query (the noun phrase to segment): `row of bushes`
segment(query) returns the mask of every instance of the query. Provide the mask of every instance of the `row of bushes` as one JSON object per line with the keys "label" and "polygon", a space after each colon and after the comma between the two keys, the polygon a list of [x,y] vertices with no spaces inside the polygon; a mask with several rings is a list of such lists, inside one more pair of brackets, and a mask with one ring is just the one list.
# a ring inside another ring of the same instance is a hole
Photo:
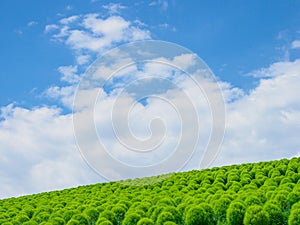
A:
{"label": "row of bushes", "polygon": [[22,197],[0,200],[0,224],[7,225],[17,225],[21,224],[28,225],[74,225],[78,224],[89,225],[152,225],[169,225],[176,224],[189,225],[206,224],[231,225],[240,224],[289,225],[300,224],[300,158],[294,158],[290,160],[285,159],[277,161],[266,162],[227,166],[218,168],[207,169],[200,171],[192,171],[172,174],[123,182],[114,182],[92,185]]}

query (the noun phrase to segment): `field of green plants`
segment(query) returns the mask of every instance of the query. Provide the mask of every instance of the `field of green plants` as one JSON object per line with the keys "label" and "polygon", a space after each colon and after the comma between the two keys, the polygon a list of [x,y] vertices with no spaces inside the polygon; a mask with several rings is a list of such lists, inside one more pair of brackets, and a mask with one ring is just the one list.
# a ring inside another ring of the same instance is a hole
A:
{"label": "field of green plants", "polygon": [[184,172],[149,178],[137,179],[123,183],[114,182],[92,185],[16,198],[0,200],[0,225],[15,225],[19,224],[28,225],[75,225],[79,224],[86,225],[173,225],[177,224],[188,225],[272,225],[300,225],[300,158],[294,158],[290,160],[285,159],[276,161],[228,166],[197,171]]}

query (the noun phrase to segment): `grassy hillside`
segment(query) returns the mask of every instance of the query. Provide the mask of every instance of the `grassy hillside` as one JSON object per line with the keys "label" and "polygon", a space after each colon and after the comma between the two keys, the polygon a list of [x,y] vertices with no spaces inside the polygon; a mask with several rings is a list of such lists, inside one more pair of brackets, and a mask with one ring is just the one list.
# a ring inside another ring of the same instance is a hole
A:
{"label": "grassy hillside", "polygon": [[[165,177],[156,177],[133,180],[129,182],[138,186],[129,185],[115,182],[85,186],[66,190],[8,199],[0,200],[0,225],[7,225],[17,224],[32,225],[42,224],[47,225],[72,225],[81,224],[91,225],[95,224],[108,225],[150,225],[154,224],[161,225],[173,225],[177,224],[188,225],[232,224],[261,225],[275,224],[282,225],[286,224],[295,225],[300,225],[300,158],[293,159],[231,166],[172,174]],[[141,186],[137,184],[147,184]]]}

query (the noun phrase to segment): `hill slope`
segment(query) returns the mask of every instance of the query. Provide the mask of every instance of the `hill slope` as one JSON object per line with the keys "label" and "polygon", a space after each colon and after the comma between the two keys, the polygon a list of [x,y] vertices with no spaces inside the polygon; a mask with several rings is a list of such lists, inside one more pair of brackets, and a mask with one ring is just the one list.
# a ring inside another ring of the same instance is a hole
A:
{"label": "hill slope", "polygon": [[82,224],[91,225],[95,224],[108,225],[149,225],[153,224],[164,225],[182,224],[186,225],[207,224],[262,224],[266,225],[270,224],[289,225],[300,224],[300,158],[294,158],[290,160],[285,159],[277,161],[228,166],[197,171],[185,172],[149,178],[138,179],[122,183],[114,182],[92,185],[40,194],[2,200],[0,202],[0,225],[15,225],[19,224],[30,225],[40,224],[45,225],[71,225]]}

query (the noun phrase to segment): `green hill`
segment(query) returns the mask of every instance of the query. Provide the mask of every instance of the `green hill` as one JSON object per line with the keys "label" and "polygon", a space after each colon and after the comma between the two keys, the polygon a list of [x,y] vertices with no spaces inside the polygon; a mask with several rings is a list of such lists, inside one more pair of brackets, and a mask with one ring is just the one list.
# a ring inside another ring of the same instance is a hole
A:
{"label": "green hill", "polygon": [[95,224],[108,225],[173,225],[178,224],[187,225],[226,224],[267,225],[271,224],[282,225],[286,224],[293,225],[300,225],[300,158],[294,158],[290,160],[284,159],[279,161],[275,161],[228,166],[197,171],[184,172],[155,177],[131,180],[123,183],[117,182],[104,183],[22,197],[0,200],[0,225],[15,225],[19,224],[30,225],[72,225],[81,224],[91,225]]}

